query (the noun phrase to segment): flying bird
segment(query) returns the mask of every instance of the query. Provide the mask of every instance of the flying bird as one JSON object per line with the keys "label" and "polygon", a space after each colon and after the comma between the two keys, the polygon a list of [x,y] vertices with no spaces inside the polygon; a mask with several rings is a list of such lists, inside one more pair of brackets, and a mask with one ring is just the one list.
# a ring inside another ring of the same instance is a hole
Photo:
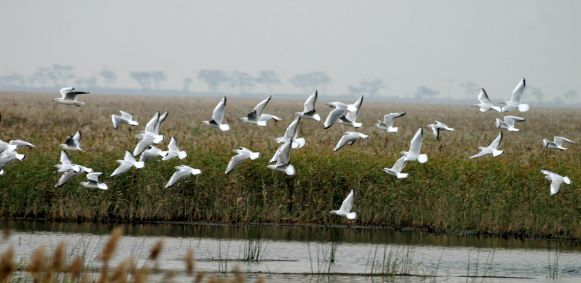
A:
{"label": "flying bird", "polygon": [[428,157],[427,154],[420,154],[422,144],[423,136],[423,130],[421,127],[416,133],[412,139],[410,144],[410,148],[408,152],[404,151],[400,153],[405,157],[405,161],[416,161],[416,160],[420,163],[424,163],[428,161]]}
{"label": "flying bird", "polygon": [[551,181],[550,188],[550,194],[551,196],[557,194],[560,190],[560,188],[563,182],[566,184],[571,184],[571,180],[566,176],[562,176],[560,175],[547,170],[542,170],[540,171],[544,174],[546,179]]}
{"label": "flying bird", "polygon": [[431,128],[433,133],[436,140],[439,140],[440,134],[440,133],[442,130],[449,131],[454,131],[454,129],[446,125],[446,124],[436,120],[435,123],[436,124],[429,124],[428,127]]}
{"label": "flying bird", "polygon": [[333,108],[334,108],[328,115],[324,122],[324,129],[327,129],[334,125],[339,119],[347,113],[348,105],[341,102],[330,102],[332,103],[327,103],[327,105]]}
{"label": "flying bird", "polygon": [[154,146],[150,146],[142,152],[140,156],[140,160],[138,161],[144,162],[152,158],[158,157],[162,157],[163,158],[165,156],[166,152]]}
{"label": "flying bird", "polygon": [[222,132],[230,130],[230,126],[228,124],[224,123],[223,122],[226,104],[227,102],[227,98],[223,97],[214,109],[213,111],[211,120],[207,121],[203,121],[203,124],[213,127],[217,128]]}
{"label": "flying bird", "polygon": [[470,159],[482,157],[488,154],[492,154],[494,158],[502,154],[503,154],[503,150],[498,149],[501,144],[503,139],[503,135],[501,131],[499,134],[492,142],[488,147],[479,147],[480,151],[480,152],[470,157]]}
{"label": "flying bird", "polygon": [[407,113],[403,112],[399,113],[395,112],[396,113],[389,113],[385,115],[384,114],[383,121],[379,120],[378,121],[375,125],[375,127],[380,128],[378,129],[384,130],[390,133],[394,133],[398,132],[398,127],[393,127],[394,121],[396,119],[401,117],[405,115]]}
{"label": "flying bird", "polygon": [[7,142],[0,140],[0,153],[10,148],[14,149],[14,150],[18,148],[19,147],[23,147],[23,146],[32,148],[36,147],[34,145],[26,141],[20,140],[11,140],[8,142]]}
{"label": "flying bird", "polygon": [[501,112],[508,112],[517,109],[521,112],[526,112],[529,110],[529,106],[530,105],[521,103],[521,100],[526,86],[526,82],[525,78],[522,78],[514,89],[513,89],[511,98],[509,101],[505,101],[503,106],[501,108]]}
{"label": "flying bird", "polygon": [[244,122],[255,124],[259,126],[266,126],[268,121],[272,120],[276,122],[283,120],[276,116],[269,114],[264,114],[263,112],[269,101],[271,100],[272,96],[270,96],[260,102],[254,107],[252,112],[249,113],[246,117],[242,117],[241,120]]}
{"label": "flying bird", "polygon": [[313,119],[317,121],[320,121],[321,119],[320,115],[316,113],[315,105],[318,97],[318,92],[316,89],[306,100],[304,104],[304,107],[302,112],[296,112],[295,115],[297,115],[301,117]]}
{"label": "flying bird", "polygon": [[164,161],[177,157],[180,159],[183,159],[187,157],[187,152],[183,151],[180,150],[176,140],[174,137],[171,137],[170,142],[168,146],[168,150],[163,153],[164,155],[162,159]]}
{"label": "flying bird", "polygon": [[79,172],[81,171],[81,167],[72,163],[68,155],[65,151],[61,151],[60,156],[60,164],[56,164],[55,167],[57,168],[57,172],[63,173],[69,171]]}
{"label": "flying bird", "polygon": [[168,188],[172,186],[185,177],[198,175],[202,173],[201,170],[197,169],[184,165],[180,165],[175,167],[176,171],[173,173],[168,182],[165,186],[165,188]]}
{"label": "flying bird", "polygon": [[137,161],[132,153],[126,150],[125,155],[123,160],[116,160],[116,161],[119,165],[114,171],[111,175],[111,177],[117,176],[124,173],[128,171],[133,167],[137,169],[143,168],[144,166],[144,162],[138,161]]}
{"label": "flying bird", "polygon": [[258,152],[254,152],[246,148],[242,147],[238,148],[233,151],[237,154],[231,158],[228,164],[226,169],[225,174],[228,174],[246,160],[248,159],[253,160],[255,160],[260,157],[260,153]]}
{"label": "flying bird", "polygon": [[565,150],[568,149],[562,146],[566,142],[574,144],[576,144],[577,143],[567,138],[559,136],[554,136],[553,141],[551,141],[547,139],[543,139],[543,144],[544,148],[549,149],[554,149]]}
{"label": "flying bird", "polygon": [[[159,128],[161,124],[167,115],[167,112],[160,116],[159,112],[156,112],[155,114],[146,125],[144,131],[143,131],[135,136],[140,140],[133,151],[133,155],[136,156],[140,155],[145,149],[154,144],[158,144],[164,139],[163,135],[159,135]],[[163,117],[163,120],[160,119]]]}
{"label": "flying bird", "polygon": [[502,112],[502,111],[501,107],[497,106],[494,105],[489,98],[484,88],[481,88],[481,90],[478,96],[479,103],[477,104],[472,105],[472,107],[477,107],[479,108],[481,112],[486,112],[492,110],[494,110],[498,112]]}
{"label": "flying bird", "polygon": [[340,139],[334,148],[333,151],[337,151],[347,144],[350,145],[354,144],[354,143],[360,139],[363,139],[368,137],[369,136],[358,132],[346,131]]}
{"label": "flying bird", "polygon": [[276,142],[280,144],[285,142],[290,139],[292,139],[292,149],[298,149],[302,148],[305,144],[306,142],[304,138],[298,138],[298,128],[301,118],[301,116],[296,116],[294,120],[290,123],[285,132],[284,136],[276,138]]}
{"label": "flying bird", "polygon": [[[362,104],[364,98],[362,95],[359,99],[352,104],[347,106],[347,111],[344,115],[339,118],[339,122],[343,123],[348,124],[356,128],[360,128],[363,124],[356,121],[359,115],[359,114]],[[355,108],[355,110],[349,110],[352,105],[351,109]]]}
{"label": "flying bird", "polygon": [[112,121],[114,129],[117,130],[120,124],[124,123],[130,125],[135,126],[139,125],[137,121],[133,119],[132,115],[128,113],[123,111],[119,111],[121,115],[112,115]]}
{"label": "flying bird", "polygon": [[0,175],[4,175],[4,168],[10,163],[15,160],[20,160],[20,161],[24,160],[26,156],[23,154],[19,154],[16,150],[17,146],[15,145],[9,145],[7,149],[0,153]]}
{"label": "flying bird", "polygon": [[69,105],[75,105],[80,107],[81,106],[85,105],[85,102],[77,101],[77,96],[81,94],[89,94],[89,92],[76,90],[75,87],[67,87],[60,89],[60,91],[61,97],[52,100],[62,104]]}
{"label": "flying bird", "polygon": [[522,122],[526,121],[526,119],[522,117],[514,116],[504,116],[502,120],[497,118],[496,121],[496,128],[505,129],[509,131],[519,131],[519,129],[515,128],[515,124],[518,122]]}
{"label": "flying bird", "polygon": [[65,150],[72,151],[79,151],[84,152],[80,145],[81,141],[81,133],[82,132],[78,131],[73,135],[75,136],[68,136],[64,144],[61,144],[60,147]]}
{"label": "flying bird", "polygon": [[345,217],[348,219],[352,220],[356,219],[357,215],[356,212],[351,212],[353,204],[354,198],[354,193],[352,189],[346,198],[342,203],[341,207],[337,210],[331,210],[330,213],[336,215]]}
{"label": "flying bird", "polygon": [[84,187],[87,188],[96,189],[107,190],[108,188],[107,184],[99,181],[99,176],[102,175],[102,172],[91,172],[86,175],[87,181],[79,183]]}
{"label": "flying bird", "polygon": [[295,175],[296,172],[294,166],[290,162],[290,154],[292,143],[292,139],[288,139],[284,144],[280,145],[270,162],[274,162],[276,163],[267,165],[268,168],[274,170],[285,172],[289,176]]}
{"label": "flying bird", "polygon": [[54,188],[57,188],[61,186],[73,178],[80,175],[84,173],[89,173],[93,172],[93,169],[79,165],[75,165],[78,166],[80,170],[77,172],[73,170],[69,170],[63,173],[60,177],[57,182],[54,186]]}
{"label": "flying bird", "polygon": [[386,173],[390,175],[396,176],[399,179],[407,178],[409,174],[407,173],[403,173],[401,172],[405,166],[406,164],[405,156],[400,157],[391,168],[383,168],[382,170]]}

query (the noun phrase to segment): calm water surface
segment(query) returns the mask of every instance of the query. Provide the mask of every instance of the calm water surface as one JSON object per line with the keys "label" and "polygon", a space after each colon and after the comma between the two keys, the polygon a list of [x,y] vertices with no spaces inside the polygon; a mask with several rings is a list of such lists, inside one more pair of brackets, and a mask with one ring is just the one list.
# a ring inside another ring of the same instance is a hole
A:
{"label": "calm water surface", "polygon": [[[559,282],[581,282],[581,247],[580,243],[525,239],[440,235],[414,231],[395,231],[383,229],[356,227],[284,226],[264,225],[236,226],[168,223],[154,224],[125,225],[125,235],[122,239],[113,262],[119,262],[130,257],[136,258],[139,264],[152,264],[146,262],[151,247],[160,238],[164,238],[164,247],[158,263],[161,270],[177,270],[177,281],[192,279],[185,278],[183,256],[190,247],[195,249],[196,268],[207,273],[221,273],[238,267],[250,280],[263,273],[268,282],[373,282],[394,281],[413,282],[417,281],[468,282],[556,282],[549,278],[549,267],[554,267],[558,258]],[[19,258],[27,260],[36,247],[43,246],[54,248],[59,241],[66,241],[68,254],[83,254],[93,267],[98,268],[97,257],[114,225],[87,223],[79,224],[18,221],[0,224],[1,228],[9,227],[14,231],[9,239],[0,243],[0,250],[5,250],[9,246],[15,246]],[[411,274],[415,276],[382,277],[376,274],[386,271]],[[248,258],[258,258],[257,262],[244,261]]]}

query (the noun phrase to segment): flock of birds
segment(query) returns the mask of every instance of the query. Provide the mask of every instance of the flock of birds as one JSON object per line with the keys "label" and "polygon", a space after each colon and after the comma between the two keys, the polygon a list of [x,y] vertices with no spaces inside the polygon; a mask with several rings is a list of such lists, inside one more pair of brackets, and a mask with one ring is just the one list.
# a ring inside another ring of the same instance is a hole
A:
{"label": "flock of birds", "polygon": [[[146,125],[143,131],[136,135],[139,141],[132,152],[126,151],[123,159],[117,160],[118,166],[110,176],[114,177],[123,174],[133,168],[139,169],[144,167],[146,161],[157,157],[165,161],[174,158],[183,159],[187,157],[187,153],[181,150],[175,138],[171,136],[167,151],[154,146],[164,141],[164,136],[160,134],[160,129],[169,113],[156,113]],[[290,154],[292,149],[301,149],[305,144],[305,139],[298,137],[298,130],[301,119],[311,119],[318,122],[322,119],[316,111],[318,92],[314,91],[305,101],[303,111],[294,113],[295,117],[286,130],[283,136],[276,138],[276,142],[280,145],[267,166],[271,170],[281,171],[291,176],[297,172],[291,163]],[[79,183],[83,187],[107,190],[107,184],[98,180],[103,172],[96,172],[92,169],[72,162],[66,152],[71,151],[84,151],[81,147],[81,134],[78,130],[73,136],[69,136],[61,146],[60,164],[55,165],[58,172],[62,174],[54,187],[61,186],[76,176],[86,173],[86,181]],[[326,103],[332,109],[322,124],[326,130],[339,122],[361,129],[363,123],[357,122],[363,100],[363,96],[351,104],[336,102]],[[509,112],[515,110],[527,112],[530,105],[521,103],[526,83],[524,77],[513,90],[511,98],[500,105],[494,105],[483,88],[478,95],[479,104],[472,105],[482,112],[493,110],[500,112]],[[399,179],[407,178],[409,174],[402,172],[407,162],[416,161],[423,163],[428,162],[428,155],[421,152],[424,130],[420,127],[413,137],[408,151],[401,151],[402,155],[391,168],[383,168],[384,172]],[[0,140],[0,175],[4,175],[4,167],[13,160],[23,160],[26,156],[16,151],[18,147],[35,147],[31,143],[21,140],[13,140],[6,142]],[[282,121],[278,116],[264,113],[272,95],[257,104],[250,113],[240,119],[241,121],[263,127],[270,121]],[[224,120],[227,98],[223,97],[214,109],[211,118],[202,124],[216,128],[223,132],[230,130],[230,126]],[[235,155],[230,159],[225,171],[227,175],[247,160],[257,160],[261,154],[243,147],[234,150]],[[201,170],[185,165],[178,165],[164,188],[169,188],[184,178],[201,174]],[[77,100],[77,95],[90,93],[76,90],[73,86],[60,89],[62,97],[53,99],[60,104],[82,106],[86,103]],[[480,152],[469,158],[476,158],[491,155],[495,158],[503,153],[499,148],[503,140],[503,131],[486,147],[479,147]],[[396,133],[399,129],[393,125],[396,119],[403,117],[406,113],[389,113],[375,123],[375,127],[389,133]],[[570,178],[547,170],[540,170],[550,182],[550,195],[558,193],[562,183],[571,184]],[[339,209],[330,213],[352,219],[358,216],[352,209],[355,194],[352,189]],[[351,145],[361,139],[366,139],[368,135],[354,131],[346,131],[332,150],[337,151],[347,145]],[[519,132],[515,125],[527,119],[517,116],[504,116],[503,119],[496,119],[496,128]],[[123,124],[138,127],[139,123],[128,113],[120,110],[120,115],[112,115],[112,123],[115,130]],[[543,139],[543,144],[546,149],[566,150],[564,143],[576,143],[564,137],[556,136],[551,140]],[[436,140],[439,140],[443,131],[455,131],[451,127],[440,121],[427,125],[432,131]]]}

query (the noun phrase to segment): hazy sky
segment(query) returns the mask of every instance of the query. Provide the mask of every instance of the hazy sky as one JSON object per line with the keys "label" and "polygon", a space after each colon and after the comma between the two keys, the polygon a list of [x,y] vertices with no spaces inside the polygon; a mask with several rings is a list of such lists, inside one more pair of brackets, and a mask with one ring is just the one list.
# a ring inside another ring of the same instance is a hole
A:
{"label": "hazy sky", "polygon": [[239,1],[24,1],[0,0],[0,75],[16,72],[28,74],[40,66],[55,64],[72,64],[79,76],[91,76],[106,67],[115,70],[120,77],[118,86],[138,86],[127,74],[131,71],[150,70],[165,70],[169,78],[161,87],[181,88],[185,76],[195,78],[194,88],[205,91],[207,85],[196,79],[198,71],[205,68],[256,73],[261,70],[275,69],[284,82],[276,91],[300,92],[287,81],[292,75],[303,72],[324,71],[333,79],[325,92],[337,94],[345,93],[348,85],[357,83],[362,79],[382,78],[387,86],[381,92],[385,95],[402,95],[414,93],[418,85],[426,85],[446,93],[450,90],[453,96],[460,96],[461,88],[456,85],[468,80],[487,88],[490,97],[507,96],[522,76],[526,76],[529,86],[541,88],[547,96],[559,95],[571,89],[581,91],[581,1],[489,1],[296,1],[253,0]]}

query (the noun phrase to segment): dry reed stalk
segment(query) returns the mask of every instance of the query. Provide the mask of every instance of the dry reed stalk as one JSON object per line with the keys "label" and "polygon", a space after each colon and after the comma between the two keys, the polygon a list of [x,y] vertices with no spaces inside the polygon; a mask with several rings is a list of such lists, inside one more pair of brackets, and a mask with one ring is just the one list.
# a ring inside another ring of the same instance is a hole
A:
{"label": "dry reed stalk", "polygon": [[143,283],[147,282],[147,279],[149,271],[147,268],[141,268],[143,269],[135,270],[136,271],[132,274],[133,276],[133,283]]}
{"label": "dry reed stalk", "polygon": [[80,276],[82,271],[83,265],[83,258],[80,256],[76,256],[75,258],[70,265],[67,271],[70,274],[72,281],[78,280]]}
{"label": "dry reed stalk", "polygon": [[193,251],[193,250],[191,247],[186,253],[185,257],[184,255],[184,260],[186,267],[186,273],[190,276],[192,276],[194,274],[195,262]]}
{"label": "dry reed stalk", "polygon": [[120,226],[112,230],[110,237],[104,247],[100,257],[101,261],[105,264],[111,259],[123,234],[123,228]]}
{"label": "dry reed stalk", "polygon": [[260,274],[255,282],[258,283],[265,283],[265,280],[263,275],[261,273],[261,276]]}
{"label": "dry reed stalk", "polygon": [[162,282],[165,283],[169,283],[173,282],[173,277],[174,279],[176,274],[175,271],[167,271],[164,273],[164,277],[162,278]]}
{"label": "dry reed stalk", "polygon": [[11,229],[7,228],[5,228],[4,230],[3,228],[2,235],[2,239],[3,241],[7,241],[11,236],[12,232]]}
{"label": "dry reed stalk", "polygon": [[11,274],[12,273],[17,270],[16,269],[16,264],[15,264],[13,259],[15,255],[14,248],[10,247],[1,255],[0,260],[0,283],[8,282]]}
{"label": "dry reed stalk", "polygon": [[201,283],[205,275],[204,272],[197,272],[195,278],[194,282],[197,283]]}
{"label": "dry reed stalk", "polygon": [[52,270],[56,272],[60,272],[64,269],[65,263],[65,245],[63,242],[59,242],[54,252],[52,260]]}
{"label": "dry reed stalk", "polygon": [[130,264],[131,258],[130,260],[121,262],[117,267],[109,279],[109,281],[113,282],[124,283],[126,282],[127,267],[131,265]]}
{"label": "dry reed stalk", "polygon": [[238,283],[244,283],[244,277],[238,266],[235,266],[232,271],[234,275],[234,277],[233,282]]}
{"label": "dry reed stalk", "polygon": [[45,253],[45,249],[42,245],[34,251],[31,257],[29,262],[25,268],[25,271],[29,272],[32,276],[34,280],[34,282],[41,282],[41,274],[45,269],[45,259],[46,261]]}

